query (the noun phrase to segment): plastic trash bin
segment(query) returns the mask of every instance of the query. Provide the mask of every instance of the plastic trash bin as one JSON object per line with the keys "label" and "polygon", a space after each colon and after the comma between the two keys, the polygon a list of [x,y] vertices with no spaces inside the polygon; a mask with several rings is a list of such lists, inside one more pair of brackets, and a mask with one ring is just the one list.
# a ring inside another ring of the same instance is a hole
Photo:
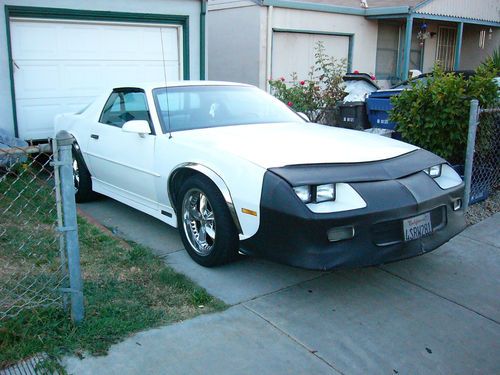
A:
{"label": "plastic trash bin", "polygon": [[365,102],[347,102],[345,103],[340,103],[338,107],[339,109],[339,126],[345,128],[360,130],[368,129],[370,126],[367,115],[366,109]]}
{"label": "plastic trash bin", "polygon": [[369,121],[372,127],[377,128],[383,128],[387,129],[394,130],[397,124],[389,121],[389,112],[393,107],[391,101],[391,97],[398,94],[402,91],[398,90],[396,91],[380,91],[374,92],[368,97],[366,101],[367,113]]}

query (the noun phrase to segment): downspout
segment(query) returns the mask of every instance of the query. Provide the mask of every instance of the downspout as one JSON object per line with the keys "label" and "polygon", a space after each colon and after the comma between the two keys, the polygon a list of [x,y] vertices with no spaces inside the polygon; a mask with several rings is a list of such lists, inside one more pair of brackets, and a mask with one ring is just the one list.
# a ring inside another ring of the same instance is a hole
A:
{"label": "downspout", "polygon": [[206,23],[207,5],[206,0],[201,0],[200,5],[201,3],[200,22],[200,76],[200,80],[206,80]]}
{"label": "downspout", "polygon": [[266,75],[265,79],[266,83],[265,87],[267,92],[270,92],[269,80],[272,74],[271,69],[272,63],[271,58],[272,60],[272,35],[273,31],[272,28],[272,24],[273,6],[268,6],[267,13],[267,26],[266,49]]}

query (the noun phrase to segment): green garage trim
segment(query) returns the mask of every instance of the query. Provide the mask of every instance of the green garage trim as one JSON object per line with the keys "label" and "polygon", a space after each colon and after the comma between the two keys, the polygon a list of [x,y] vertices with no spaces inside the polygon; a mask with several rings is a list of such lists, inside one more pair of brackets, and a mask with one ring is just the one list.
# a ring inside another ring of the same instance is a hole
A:
{"label": "green garage trim", "polygon": [[47,19],[74,20],[99,21],[108,21],[138,23],[172,24],[182,26],[183,40],[182,52],[183,60],[183,77],[186,81],[190,79],[190,73],[189,48],[190,44],[189,37],[189,16],[185,15],[172,15],[118,12],[104,11],[78,10],[73,9],[15,6],[5,5],[5,12],[7,46],[9,63],[10,83],[15,136],[19,136],[16,109],[14,78],[14,71],[12,61],[12,52],[10,26],[10,17]]}
{"label": "green garage trim", "polygon": [[201,0],[200,24],[200,80],[206,80],[206,23],[207,5],[206,0]]}

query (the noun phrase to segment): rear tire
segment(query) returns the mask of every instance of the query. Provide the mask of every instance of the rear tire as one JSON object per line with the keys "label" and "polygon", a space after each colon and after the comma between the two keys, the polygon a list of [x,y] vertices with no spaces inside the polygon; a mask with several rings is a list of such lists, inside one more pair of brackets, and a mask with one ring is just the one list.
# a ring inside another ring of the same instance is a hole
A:
{"label": "rear tire", "polygon": [[206,267],[212,267],[232,261],[237,257],[239,246],[238,232],[229,211],[227,204],[218,188],[210,179],[203,175],[194,175],[187,179],[183,184],[179,192],[177,202],[178,226],[183,243],[188,253],[195,262]]}
{"label": "rear tire", "polygon": [[97,199],[97,193],[93,192],[92,187],[92,182],[90,173],[86,165],[80,150],[79,146],[75,143],[72,148],[72,154],[73,160],[72,165],[73,171],[73,175],[75,190],[75,199],[77,203],[82,203],[91,201]]}

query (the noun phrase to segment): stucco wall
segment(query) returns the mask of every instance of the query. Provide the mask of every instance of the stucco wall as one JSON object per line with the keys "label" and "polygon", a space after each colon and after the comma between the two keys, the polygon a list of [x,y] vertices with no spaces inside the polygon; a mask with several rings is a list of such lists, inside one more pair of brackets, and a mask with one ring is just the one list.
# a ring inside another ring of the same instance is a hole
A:
{"label": "stucco wall", "polygon": [[183,15],[189,15],[190,74],[192,79],[198,79],[200,71],[200,27],[200,2],[196,0],[130,0],[126,1],[104,0],[0,0],[0,128],[7,130],[10,134],[14,134],[14,129],[11,92],[7,45],[7,40],[5,20],[5,5],[72,9],[121,12],[162,14]]}
{"label": "stucco wall", "polygon": [[[464,25],[464,28],[462,44],[462,50],[460,66],[462,70],[474,69],[489,56],[493,53],[494,49],[500,47],[500,28],[492,28],[491,41],[489,38],[489,32],[490,27],[475,25]],[[486,30],[485,49],[479,48],[479,35],[481,30]]]}
{"label": "stucco wall", "polygon": [[363,17],[359,16],[298,10],[281,8],[274,8],[272,23],[273,28],[284,29],[304,30],[320,32],[327,32],[350,33],[355,34],[353,45],[352,68],[361,72],[374,73],[375,69],[378,26],[377,21],[372,20],[368,20]]}
{"label": "stucco wall", "polygon": [[232,81],[259,85],[259,72],[260,50],[259,40],[260,30],[260,20],[261,8],[256,6],[241,7],[209,11],[207,18],[208,79],[213,80]]}
{"label": "stucco wall", "polygon": [[[460,63],[460,70],[468,70],[475,69],[487,56],[491,55],[494,49],[500,46],[500,28],[492,28],[491,41],[489,37],[490,26],[485,26],[469,24],[464,24],[462,43],[462,47]],[[426,40],[424,51],[424,67],[423,72],[428,72],[432,70],[435,61],[438,36],[437,35],[432,38]],[[440,26],[456,27],[457,23],[435,22],[428,22],[428,31],[437,33]],[[481,30],[486,30],[485,49],[479,48],[479,34]]]}

